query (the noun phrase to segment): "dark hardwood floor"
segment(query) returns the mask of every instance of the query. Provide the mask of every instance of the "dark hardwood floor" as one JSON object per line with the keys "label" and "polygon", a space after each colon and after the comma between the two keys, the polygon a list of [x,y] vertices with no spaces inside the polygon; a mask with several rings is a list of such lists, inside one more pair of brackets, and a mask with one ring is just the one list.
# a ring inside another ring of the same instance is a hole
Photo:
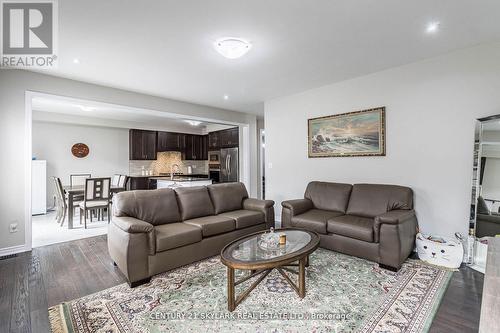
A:
{"label": "dark hardwood floor", "polygon": [[[48,307],[102,290],[124,282],[125,278],[113,265],[107,251],[106,236],[99,236],[80,240],[37,248],[30,253],[24,253],[12,258],[0,260],[0,332],[49,332]],[[467,268],[462,268],[459,272],[455,272],[431,328],[430,332],[477,332],[479,325],[480,306],[483,283],[483,275]]]}

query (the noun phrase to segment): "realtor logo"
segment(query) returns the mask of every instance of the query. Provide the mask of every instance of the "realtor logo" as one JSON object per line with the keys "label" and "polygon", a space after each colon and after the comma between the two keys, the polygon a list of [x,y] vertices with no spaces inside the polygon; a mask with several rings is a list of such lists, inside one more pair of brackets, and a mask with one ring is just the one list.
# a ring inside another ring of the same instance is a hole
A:
{"label": "realtor logo", "polygon": [[57,58],[56,54],[57,10],[55,1],[46,1],[31,2],[4,0],[1,4],[2,31],[1,35],[2,57],[1,66],[10,68],[55,67]]}

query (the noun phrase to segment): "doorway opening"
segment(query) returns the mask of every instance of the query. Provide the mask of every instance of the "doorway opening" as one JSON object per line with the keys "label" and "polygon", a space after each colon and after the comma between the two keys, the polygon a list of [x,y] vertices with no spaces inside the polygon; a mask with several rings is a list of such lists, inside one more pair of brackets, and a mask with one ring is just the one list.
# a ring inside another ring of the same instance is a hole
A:
{"label": "doorway opening", "polygon": [[[174,164],[177,180],[205,176],[208,181],[215,172],[221,172],[220,164],[209,163],[209,152],[220,151],[229,147],[233,150],[240,148],[232,157],[231,176],[250,188],[249,150],[245,148],[249,139],[248,124],[221,121],[214,119],[204,119],[159,111],[64,97],[42,93],[26,92],[26,135],[28,142],[26,163],[29,188],[26,200],[26,249],[100,235],[107,233],[107,211],[97,212],[87,215],[87,229],[84,223],[80,224],[80,216],[79,199],[83,198],[86,178],[110,178],[112,183],[115,175],[126,176],[127,182],[124,186],[126,190],[161,187],[164,182],[162,176],[169,175]],[[131,138],[131,131],[153,133],[143,154],[153,151],[153,156],[138,155]],[[165,139],[171,134],[182,137],[183,147],[171,147],[172,142]],[[229,142],[222,147],[216,143],[210,147],[209,137],[218,133],[218,139]],[[79,197],[76,193],[70,208],[68,195],[78,187],[82,189]],[[57,193],[57,178],[63,190],[62,199]],[[78,175],[82,176],[77,185],[75,181]],[[235,159],[242,162],[235,164]]]}

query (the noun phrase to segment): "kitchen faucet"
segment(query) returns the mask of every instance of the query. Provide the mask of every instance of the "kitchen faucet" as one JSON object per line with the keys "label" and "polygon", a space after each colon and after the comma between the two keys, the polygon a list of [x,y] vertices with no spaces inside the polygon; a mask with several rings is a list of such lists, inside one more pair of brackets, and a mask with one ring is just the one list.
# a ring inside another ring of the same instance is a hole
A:
{"label": "kitchen faucet", "polygon": [[176,168],[178,172],[180,172],[180,168],[178,164],[172,164],[170,170],[170,176],[172,181],[174,178],[174,171]]}

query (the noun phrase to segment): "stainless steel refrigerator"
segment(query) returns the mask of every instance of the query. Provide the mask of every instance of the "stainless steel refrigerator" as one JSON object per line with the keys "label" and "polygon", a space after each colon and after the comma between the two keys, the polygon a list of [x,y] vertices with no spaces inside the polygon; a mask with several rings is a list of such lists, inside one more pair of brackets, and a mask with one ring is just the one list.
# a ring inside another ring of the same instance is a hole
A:
{"label": "stainless steel refrigerator", "polygon": [[229,182],[239,182],[239,165],[238,161],[239,157],[238,148],[229,148],[225,149],[221,149],[220,160],[220,183]]}

